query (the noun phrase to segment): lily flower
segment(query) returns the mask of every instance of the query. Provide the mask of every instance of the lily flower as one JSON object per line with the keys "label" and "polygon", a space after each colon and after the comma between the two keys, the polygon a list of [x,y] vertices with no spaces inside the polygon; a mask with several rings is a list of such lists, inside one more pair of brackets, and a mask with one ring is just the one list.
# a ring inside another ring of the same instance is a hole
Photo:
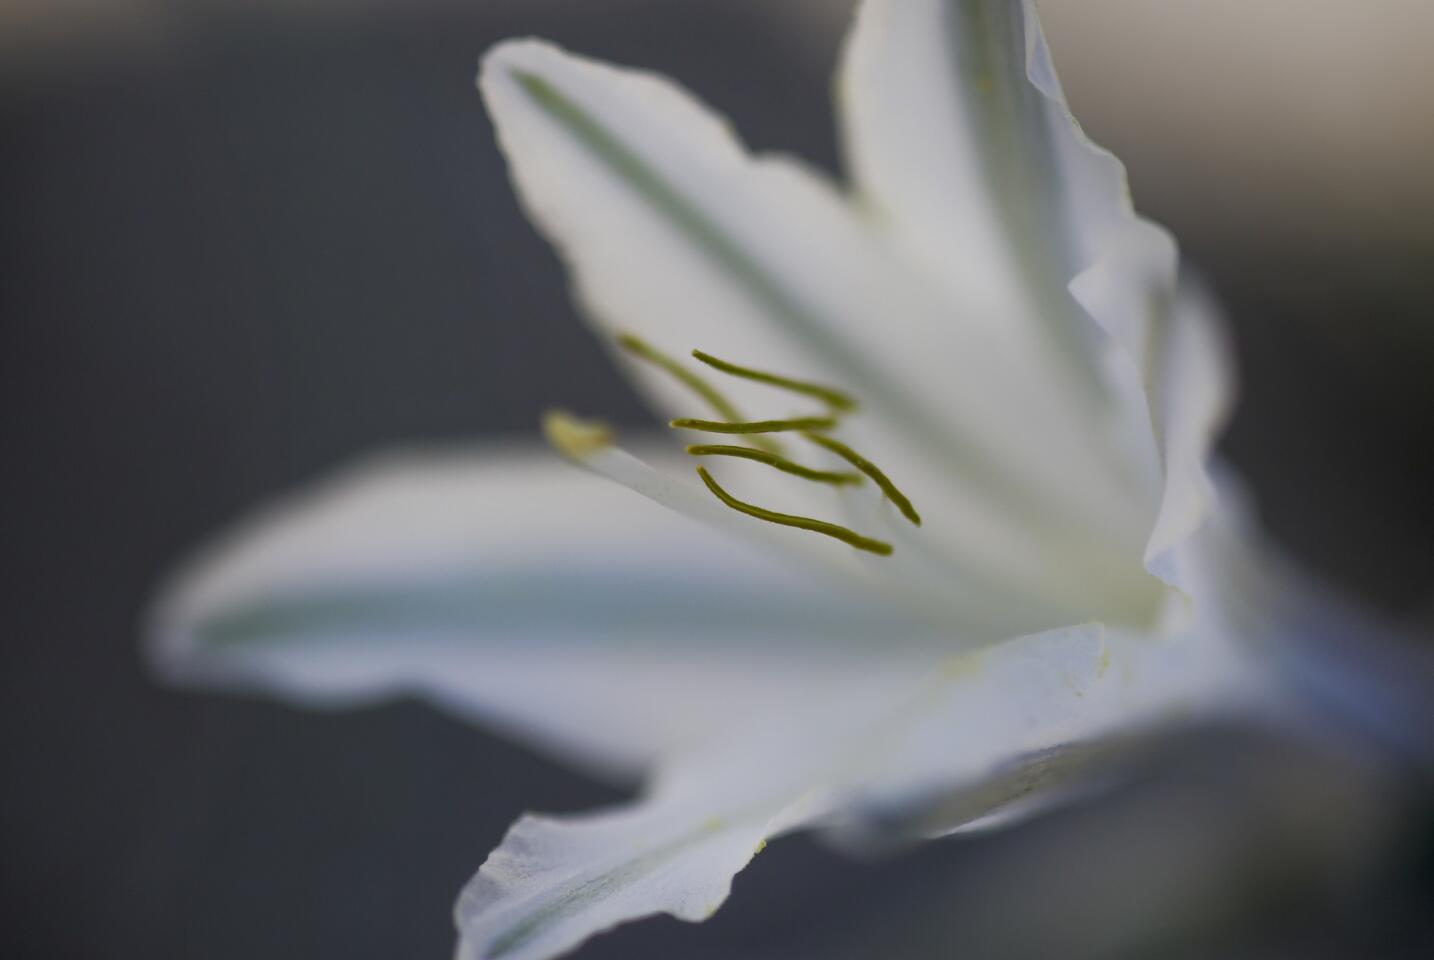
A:
{"label": "lily flower", "polygon": [[929,836],[1005,823],[1091,786],[1168,729],[1214,716],[1260,717],[1272,711],[1268,662],[1254,651],[1279,629],[1271,577],[1249,519],[1213,472],[1212,446],[1230,405],[1231,373],[1211,301],[1181,276],[1173,239],[1134,212],[1121,163],[1087,139],[1068,111],[1030,0],[865,0],[839,67],[839,119],[850,183],[835,183],[790,157],[752,156],[721,119],[667,79],[574,56],[538,39],[503,42],[484,57],[479,84],[526,211],[568,264],[577,300],[603,346],[673,426],[672,435],[627,440],[601,424],[554,412],[544,421],[552,452],[515,445],[380,457],[263,511],[182,571],[156,607],[151,652],[176,682],[266,690],[306,705],[346,705],[413,693],[596,773],[646,784],[630,804],[582,816],[520,818],[463,892],[457,906],[461,957],[530,960],[562,953],[609,926],[659,912],[701,921],[727,898],[732,879],[773,837],[804,828],[839,836]]}

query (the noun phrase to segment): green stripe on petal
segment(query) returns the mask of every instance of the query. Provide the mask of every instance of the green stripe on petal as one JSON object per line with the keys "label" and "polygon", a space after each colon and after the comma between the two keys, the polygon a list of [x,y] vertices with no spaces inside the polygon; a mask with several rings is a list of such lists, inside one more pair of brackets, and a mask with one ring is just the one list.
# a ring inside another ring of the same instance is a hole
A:
{"label": "green stripe on petal", "polygon": [[[589,318],[607,333],[629,332],[670,349],[696,347],[718,356],[758,360],[764,369],[795,370],[863,398],[863,412],[852,439],[913,485],[913,496],[930,505],[932,522],[950,522],[983,563],[1005,564],[996,555],[1016,542],[1012,527],[1029,528],[1044,517],[1051,529],[1080,527],[1106,538],[1128,512],[1128,500],[1106,496],[1106,468],[1085,442],[1092,426],[1003,335],[1001,316],[973,317],[935,293],[928,277],[904,261],[841,192],[791,160],[748,156],[723,123],[669,83],[575,57],[539,41],[502,43],[486,56],[480,83],[518,191],[530,215],[564,255]],[[672,414],[685,414],[680,393],[645,369],[633,374]],[[1048,557],[1047,544],[1029,548]]]}

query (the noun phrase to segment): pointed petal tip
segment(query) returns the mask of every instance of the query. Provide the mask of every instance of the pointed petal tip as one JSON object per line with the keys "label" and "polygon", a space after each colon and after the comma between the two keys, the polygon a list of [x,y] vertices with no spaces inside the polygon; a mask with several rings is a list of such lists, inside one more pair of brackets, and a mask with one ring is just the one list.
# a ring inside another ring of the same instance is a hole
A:
{"label": "pointed petal tip", "polygon": [[[769,835],[767,811],[745,817],[712,816],[702,811],[711,801],[711,789],[693,796],[694,805],[650,798],[625,807],[567,817],[526,814],[517,820],[460,893],[453,911],[459,938],[456,956],[462,960],[540,960],[568,953],[593,936],[632,921],[663,914],[685,922],[703,922],[712,916],[730,895],[732,877],[747,865]],[[748,797],[739,786],[737,796]]]}
{"label": "pointed petal tip", "polygon": [[146,670],[163,682],[173,684],[182,683],[184,671],[182,666],[185,651],[193,645],[190,633],[182,627],[182,619],[176,612],[177,605],[175,597],[180,591],[176,584],[166,582],[152,602],[151,607],[144,615],[140,627],[140,651]]}
{"label": "pointed petal tip", "polygon": [[202,611],[223,596],[224,573],[220,559],[234,541],[232,532],[187,553],[158,583],[139,622],[140,651],[147,669],[162,682],[178,686],[196,685],[204,681],[203,658],[195,656],[201,629]]}
{"label": "pointed petal tip", "polygon": [[508,66],[532,66],[542,58],[563,55],[562,49],[547,40],[534,36],[509,37],[493,44],[480,56],[480,83],[484,76],[495,70]]}
{"label": "pointed petal tip", "polygon": [[514,74],[527,71],[537,71],[557,60],[572,56],[559,47],[541,38],[529,36],[504,39],[494,44],[480,56],[475,84],[491,115],[495,111],[505,83],[511,83],[517,79]]}

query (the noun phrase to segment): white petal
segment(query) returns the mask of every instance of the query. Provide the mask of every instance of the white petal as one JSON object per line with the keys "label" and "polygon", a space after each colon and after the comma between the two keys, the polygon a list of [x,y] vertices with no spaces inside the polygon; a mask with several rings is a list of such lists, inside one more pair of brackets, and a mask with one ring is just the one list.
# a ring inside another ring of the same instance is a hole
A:
{"label": "white petal", "polygon": [[[1110,458],[1089,443],[1090,423],[1057,385],[1025,363],[1026,354],[951,303],[924,272],[911,267],[832,186],[788,159],[749,157],[720,121],[665,80],[576,58],[535,40],[503,43],[486,57],[480,82],[520,195],[533,219],[561,249],[590,318],[606,333],[625,328],[673,356],[696,346],[729,359],[827,383],[855,392],[864,408],[845,425],[855,445],[879,461],[930,517],[932,535],[1007,582],[1037,581],[1031,591],[1064,590],[1063,602],[1079,605],[1123,591],[1085,582],[1098,571],[1133,580],[1149,519],[1111,479]],[[622,356],[638,380],[671,409],[691,413],[695,404],[663,376]],[[772,416],[792,412],[789,397],[751,385],[731,384],[744,406]],[[1091,559],[1112,543],[1117,555]]]}
{"label": "white petal", "polygon": [[758,851],[779,809],[757,804],[733,819],[720,793],[699,803],[689,796],[674,802],[661,797],[611,812],[566,819],[526,816],[515,825],[463,892],[455,911],[461,934],[459,960],[534,960],[565,952],[593,934],[622,922],[664,912],[687,921],[704,921],[728,897],[732,878]]}
{"label": "white petal", "polygon": [[613,812],[570,819],[524,818],[483,866],[460,900],[457,912],[465,958],[510,957],[528,960],[551,956],[616,923],[665,911],[686,920],[703,920],[726,898],[731,879],[764,840],[792,829],[823,824],[847,828],[957,796],[960,806],[943,808],[942,830],[977,822],[991,826],[1000,812],[1029,813],[1034,801],[1066,794],[1094,770],[1106,772],[1121,741],[1150,734],[1166,723],[1200,718],[1239,687],[1201,658],[1199,645],[1114,636],[1092,626],[1017,639],[959,658],[897,656],[874,665],[860,685],[794,688],[781,722],[730,740],[667,771],[644,800]]}
{"label": "white petal", "polygon": [[1254,679],[1243,674],[1228,649],[1197,634],[1137,635],[1091,626],[1010,641],[954,662],[931,682],[925,698],[913,702],[911,719],[899,733],[882,739],[878,759],[855,772],[842,802],[862,814],[856,821],[904,820],[916,812],[931,820],[925,830],[946,832],[963,826],[1001,826],[1092,785],[1092,775],[1110,773],[1136,747],[1170,725],[1206,720],[1214,711],[1244,708]]}
{"label": "white petal", "polygon": [[1174,550],[1201,525],[1215,502],[1206,467],[1232,405],[1234,375],[1220,317],[1211,297],[1194,281],[1187,278],[1176,291],[1162,295],[1166,277],[1173,275],[1176,259],[1174,243],[1162,229],[1136,219],[1107,245],[1104,258],[1083,272],[1070,284],[1074,296],[1113,334],[1114,344],[1104,357],[1110,380],[1123,397],[1119,421],[1128,435],[1147,434],[1153,438],[1145,466],[1147,473],[1160,478],[1160,506],[1143,554],[1147,568],[1168,582],[1174,580]]}
{"label": "white petal", "polygon": [[[1109,450],[1114,460],[1131,464],[1133,491],[1164,489],[1145,557],[1150,569],[1169,579],[1171,548],[1196,528],[1210,497],[1201,467],[1228,405],[1229,377],[1205,312],[1188,300],[1175,305],[1177,256],[1168,234],[1134,214],[1122,164],[1086,138],[1067,108],[1031,0],[872,0],[864,5],[844,60],[842,86],[847,151],[859,186],[895,238],[977,314],[993,317],[1040,355],[1089,358],[1117,401]],[[1132,497],[1131,510],[1146,517],[1139,495]]]}
{"label": "white petal", "polygon": [[1195,532],[1216,506],[1217,495],[1207,467],[1233,404],[1233,366],[1216,309],[1204,291],[1192,283],[1183,284],[1168,318],[1162,351],[1154,358],[1158,366],[1151,376],[1152,414],[1164,463],[1165,484],[1158,518],[1145,551],[1146,566],[1169,583],[1174,577],[1173,552],[1179,544]]}
{"label": "white petal", "polygon": [[[1065,288],[1073,278],[1108,255],[1109,245],[1138,220],[1133,211],[1124,169],[1117,159],[1087,139],[1067,107],[1031,0],[871,0],[863,5],[845,55],[840,76],[846,151],[859,189],[910,254],[947,282],[957,300],[986,310],[991,322],[1005,329],[1032,326],[1042,334],[1022,341],[1032,345],[1054,342],[1069,360],[1095,360],[1096,330],[1074,305]],[[1174,261],[1139,291],[1156,298],[1173,291]]]}
{"label": "white petal", "polygon": [[883,653],[874,637],[916,641],[910,623],[863,596],[809,581],[782,558],[645,503],[621,488],[578,470],[546,451],[494,448],[390,457],[369,462],[261,512],[183,571],[165,592],[153,615],[151,653],[160,670],[178,682],[268,690],[310,705],[341,705],[399,694],[420,694],[471,718],[511,730],[590,767],[636,772],[656,758],[701,742],[732,725],[733,713],[756,721],[786,702],[786,687],[814,677],[860,675],[862,663]]}
{"label": "white petal", "polygon": [[1058,370],[1062,364],[1078,364],[1086,379],[1094,373],[1097,332],[1072,304],[1065,284],[1098,256],[1100,236],[1112,220],[1129,216],[1123,172],[1113,158],[1091,150],[1065,108],[1031,4],[1000,0],[869,0],[861,9],[843,60],[839,88],[847,158],[860,192],[895,239],[941,283],[972,320],[989,324]]}
{"label": "white petal", "polygon": [[[750,540],[772,554],[844,583],[833,583],[832,590],[854,590],[909,613],[911,622],[923,622],[889,638],[893,644],[920,645],[936,629],[947,643],[975,646],[1042,629],[1061,620],[1064,609],[1045,605],[1004,583],[981,579],[976,571],[962,570],[957,559],[940,553],[931,541],[912,534],[909,522],[884,503],[849,491],[821,489],[852,525],[848,529],[877,533],[879,539],[900,545],[893,556],[877,558],[820,536],[741,515],[723,505],[679,470],[661,470],[615,444],[609,436],[597,442],[566,443],[562,425],[551,441],[578,464],[666,508],[713,529]],[[784,475],[760,468],[743,472],[740,482],[771,495],[779,489],[771,481]],[[559,413],[556,419],[584,431],[592,428]]]}

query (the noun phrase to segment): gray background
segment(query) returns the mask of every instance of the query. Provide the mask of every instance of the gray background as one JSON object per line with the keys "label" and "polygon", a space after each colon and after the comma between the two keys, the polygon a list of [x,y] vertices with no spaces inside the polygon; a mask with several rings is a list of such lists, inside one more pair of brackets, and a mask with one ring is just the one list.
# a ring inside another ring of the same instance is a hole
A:
{"label": "gray background", "polygon": [[[157,576],[200,539],[252,503],[382,443],[530,431],[540,409],[557,404],[631,424],[648,418],[575,321],[555,259],[519,216],[471,81],[478,53],[504,35],[538,33],[595,55],[670,72],[733,118],[749,143],[835,165],[827,94],[836,36],[796,43],[760,15],[761,3],[475,4],[398,16],[309,17],[197,7],[175,40],[12,62],[0,90],[0,395],[7,459],[0,477],[6,624],[0,659],[0,956],[441,957],[452,947],[448,914],[454,894],[521,810],[579,810],[622,795],[409,703],[338,715],[303,714],[260,700],[200,696],[158,688],[137,656],[137,624]],[[1434,302],[1426,247],[1372,242],[1355,255],[1288,241],[1270,248],[1222,233],[1221,197],[1192,205],[1184,186],[1135,166],[1141,207],[1169,223],[1230,305],[1247,386],[1225,448],[1252,476],[1274,532],[1309,563],[1393,612],[1428,618],[1434,537],[1429,320]],[[782,841],[739,879],[732,904],[702,929],[657,920],[598,940],[584,956],[883,956],[898,946],[938,957],[959,944],[972,956],[1039,955],[1070,936],[1067,903],[1129,881],[1130,862],[1068,845],[1133,832],[1136,850],[1182,839],[1079,807],[1012,837],[961,841],[858,867],[805,840]],[[1282,885],[1279,897],[1184,928],[1090,950],[1101,955],[1279,949],[1298,955],[1418,954],[1434,844],[1415,830],[1395,858],[1352,889]],[[1117,811],[1230,782],[1228,751],[1198,741],[1110,804]],[[1000,943],[975,920],[953,933],[927,901],[973,897],[999,868],[1008,887],[1037,889],[1016,934]],[[1126,132],[1094,130],[1119,150],[1142,155]],[[1239,828],[1258,838],[1270,826],[1257,818]]]}

